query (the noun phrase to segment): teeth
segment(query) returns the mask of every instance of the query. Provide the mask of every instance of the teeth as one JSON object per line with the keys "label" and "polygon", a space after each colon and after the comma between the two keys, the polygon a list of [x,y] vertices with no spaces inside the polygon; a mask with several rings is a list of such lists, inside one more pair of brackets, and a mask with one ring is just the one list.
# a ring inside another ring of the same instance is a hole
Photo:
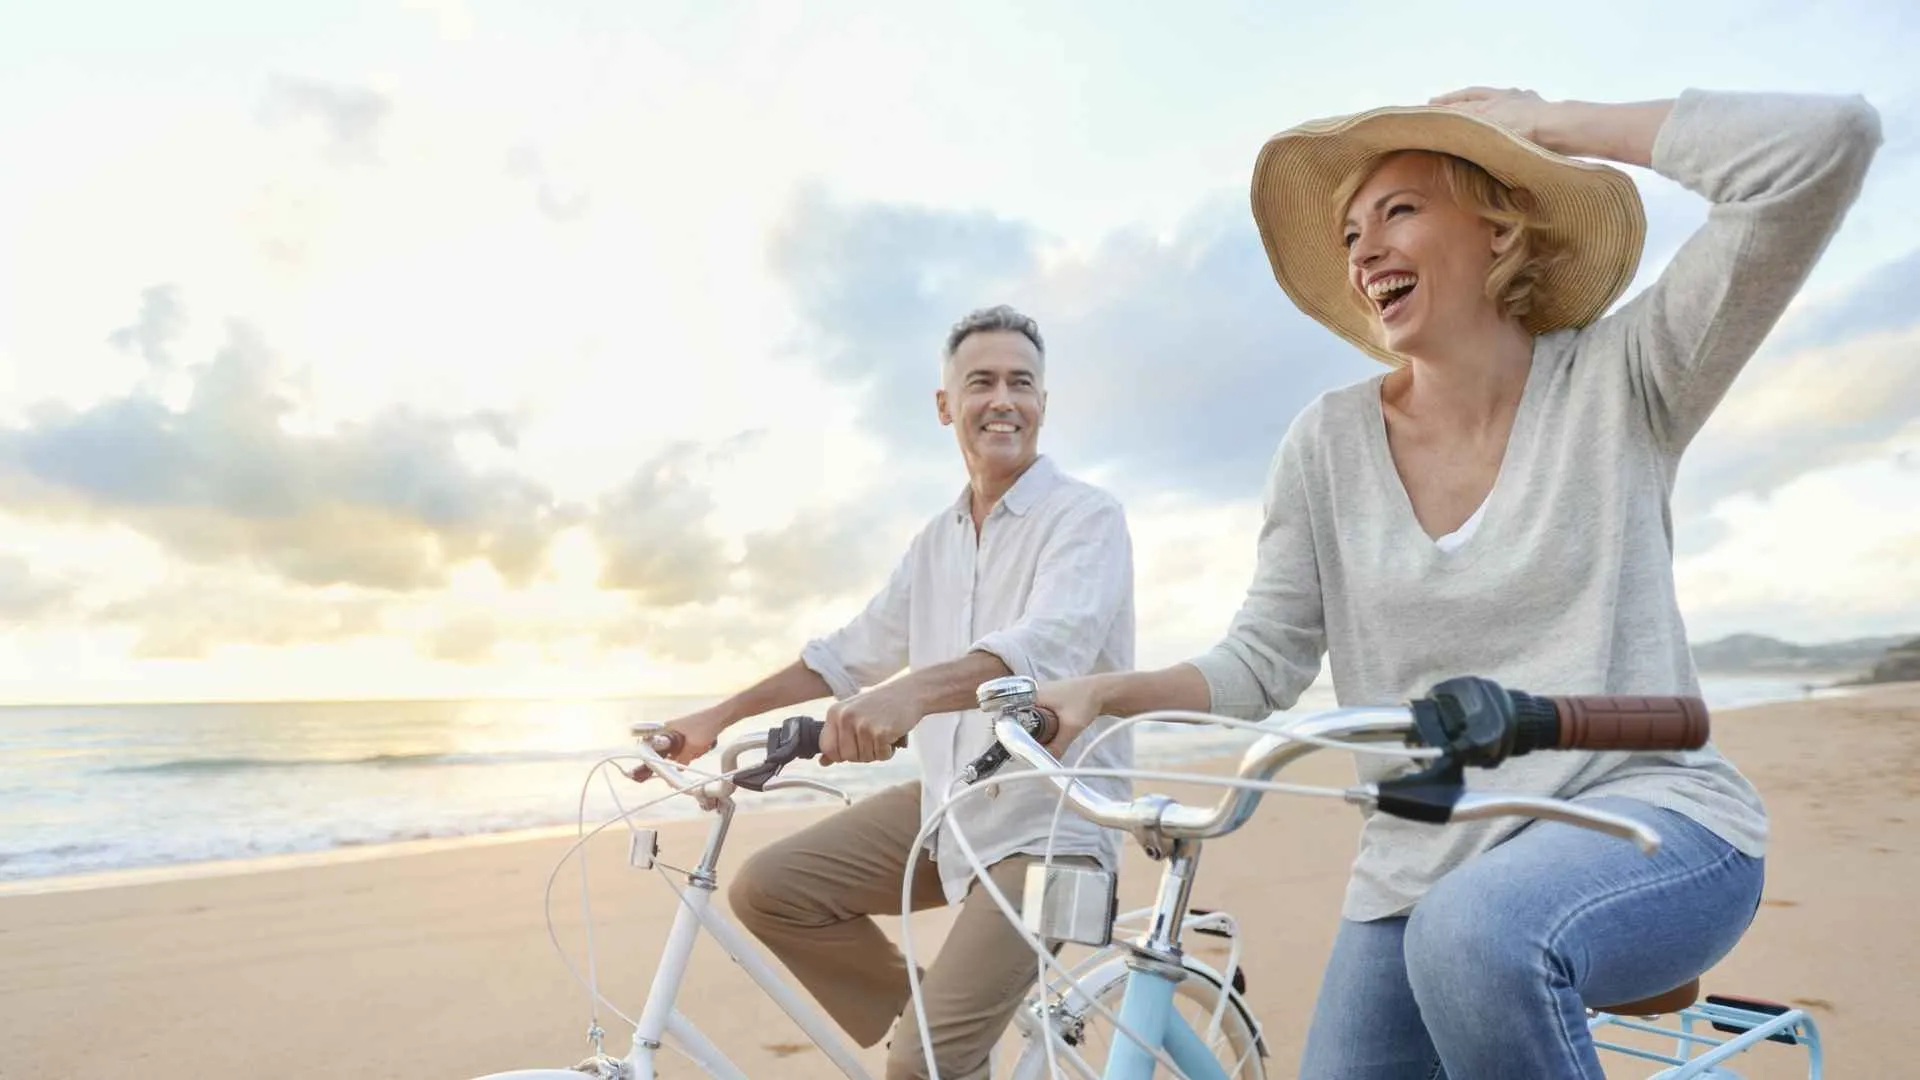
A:
{"label": "teeth", "polygon": [[1385,276],[1368,284],[1366,290],[1368,296],[1377,301],[1395,291],[1412,287],[1417,283],[1417,279],[1413,274],[1398,273]]}
{"label": "teeth", "polygon": [[1016,429],[1012,424],[996,422],[985,425],[985,430],[989,432],[1000,433],[1013,433]]}

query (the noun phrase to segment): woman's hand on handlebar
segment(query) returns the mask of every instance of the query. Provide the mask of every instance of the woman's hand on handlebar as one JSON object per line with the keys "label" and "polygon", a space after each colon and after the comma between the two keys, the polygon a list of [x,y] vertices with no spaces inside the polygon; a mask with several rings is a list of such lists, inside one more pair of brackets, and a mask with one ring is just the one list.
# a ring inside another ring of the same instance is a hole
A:
{"label": "woman's hand on handlebar", "polygon": [[1063,758],[1066,748],[1100,716],[1106,708],[1103,696],[1106,684],[1104,678],[1096,675],[1039,684],[1034,705],[1051,711],[1057,719],[1058,729],[1053,740],[1046,744],[1046,749],[1056,758]]}

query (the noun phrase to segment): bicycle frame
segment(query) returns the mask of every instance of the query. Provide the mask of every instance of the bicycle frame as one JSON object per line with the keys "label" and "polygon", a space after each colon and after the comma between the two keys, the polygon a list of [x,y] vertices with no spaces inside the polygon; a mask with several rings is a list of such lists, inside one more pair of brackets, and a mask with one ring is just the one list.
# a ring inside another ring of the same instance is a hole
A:
{"label": "bicycle frame", "polygon": [[748,1080],[743,1072],[674,1005],[699,931],[705,930],[777,1006],[781,1008],[850,1080],[872,1080],[834,1025],[810,1000],[796,991],[764,960],[747,935],[711,903],[718,883],[713,873],[735,810],[731,797],[721,800],[700,863],[688,875],[688,888],[681,893],[676,916],[659,960],[645,1006],[636,1024],[633,1047],[626,1061],[636,1080],[656,1080],[655,1057],[667,1035],[708,1074],[727,1080]]}
{"label": "bicycle frame", "polygon": [[[741,929],[712,905],[717,883],[716,867],[736,809],[732,796],[734,767],[741,752],[766,746],[768,735],[758,734],[730,743],[723,754],[723,775],[703,783],[694,781],[673,764],[643,749],[648,765],[684,793],[697,791],[715,815],[700,860],[686,875],[687,888],[678,892],[676,914],[657,963],[647,999],[634,1028],[632,1046],[626,1058],[616,1061],[600,1053],[570,1070],[536,1069],[493,1073],[476,1080],[554,1080],[580,1076],[590,1065],[601,1076],[619,1075],[623,1080],[657,1080],[655,1059],[668,1038],[705,1073],[721,1080],[747,1080],[746,1074],[675,1005],[695,943],[703,930],[716,941],[770,1000],[792,1019],[848,1080],[872,1080],[831,1020],[780,976]],[[843,792],[811,780],[791,778],[767,783],[757,790],[810,787],[846,799]],[[636,834],[630,864],[643,869],[655,865],[656,851],[646,851],[643,864]]]}

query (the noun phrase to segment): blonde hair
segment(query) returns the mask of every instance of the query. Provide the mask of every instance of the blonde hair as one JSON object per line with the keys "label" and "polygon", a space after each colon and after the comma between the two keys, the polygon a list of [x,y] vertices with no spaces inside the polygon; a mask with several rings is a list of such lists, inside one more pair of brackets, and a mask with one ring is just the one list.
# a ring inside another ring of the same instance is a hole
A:
{"label": "blonde hair", "polygon": [[[1472,161],[1439,151],[1403,150],[1376,157],[1354,172],[1335,192],[1335,209],[1343,215],[1359,188],[1390,160],[1404,154],[1418,154],[1434,160],[1444,186],[1458,207],[1491,223],[1500,232],[1512,232],[1514,238],[1506,250],[1495,255],[1484,290],[1504,314],[1522,322],[1534,310],[1535,290],[1547,272],[1568,257],[1568,252],[1545,233],[1534,199],[1526,190],[1507,186]],[[1373,315],[1373,307],[1357,295],[1353,299]]]}

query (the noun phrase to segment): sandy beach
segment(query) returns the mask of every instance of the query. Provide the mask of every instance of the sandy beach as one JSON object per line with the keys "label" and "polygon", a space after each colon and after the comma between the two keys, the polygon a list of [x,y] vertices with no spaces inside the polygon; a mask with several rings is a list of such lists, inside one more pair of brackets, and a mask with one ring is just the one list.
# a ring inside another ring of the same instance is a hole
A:
{"label": "sandy beach", "polygon": [[[586,1053],[587,1000],[547,938],[541,892],[568,840],[549,838],[405,853],[363,852],[356,859],[87,888],[55,888],[0,897],[0,1078],[38,1080],[125,1075],[151,1080],[250,1076],[460,1078],[517,1067],[568,1065]],[[1774,824],[1766,903],[1743,945],[1705,979],[1708,990],[1798,1003],[1812,1009],[1826,1037],[1830,1077],[1904,1076],[1912,1066],[1898,1046],[1908,1003],[1920,989],[1920,941],[1908,914],[1920,877],[1920,684],[1901,684],[1838,697],[1725,712],[1716,717],[1715,741],[1763,790]],[[1239,912],[1247,926],[1243,968],[1270,1046],[1269,1076],[1290,1077],[1321,964],[1329,947],[1355,827],[1352,811],[1331,801],[1270,798],[1247,829],[1209,846],[1194,904]],[[602,992],[630,1014],[640,1007],[674,896],[658,876],[625,868],[625,830],[614,828],[589,846],[595,938]],[[804,1078],[839,1075],[716,948],[698,951],[680,1004],[752,1076]],[[721,872],[772,837],[828,811],[824,808],[739,815]],[[569,863],[554,888],[553,921],[575,964],[584,964],[578,869]],[[1805,1076],[1800,1054],[1770,1046],[1739,1064],[1749,1078]],[[704,823],[676,822],[661,826],[662,858],[684,864],[698,855]],[[1145,902],[1156,868],[1132,849],[1123,880],[1123,904]],[[1351,776],[1348,759],[1328,754],[1298,771],[1305,780],[1340,784]],[[944,912],[915,917],[916,944],[930,956],[947,924]],[[627,1025],[603,1009],[609,1050],[627,1049]],[[1647,1076],[1655,1067],[1621,1059],[1610,1076]]]}

